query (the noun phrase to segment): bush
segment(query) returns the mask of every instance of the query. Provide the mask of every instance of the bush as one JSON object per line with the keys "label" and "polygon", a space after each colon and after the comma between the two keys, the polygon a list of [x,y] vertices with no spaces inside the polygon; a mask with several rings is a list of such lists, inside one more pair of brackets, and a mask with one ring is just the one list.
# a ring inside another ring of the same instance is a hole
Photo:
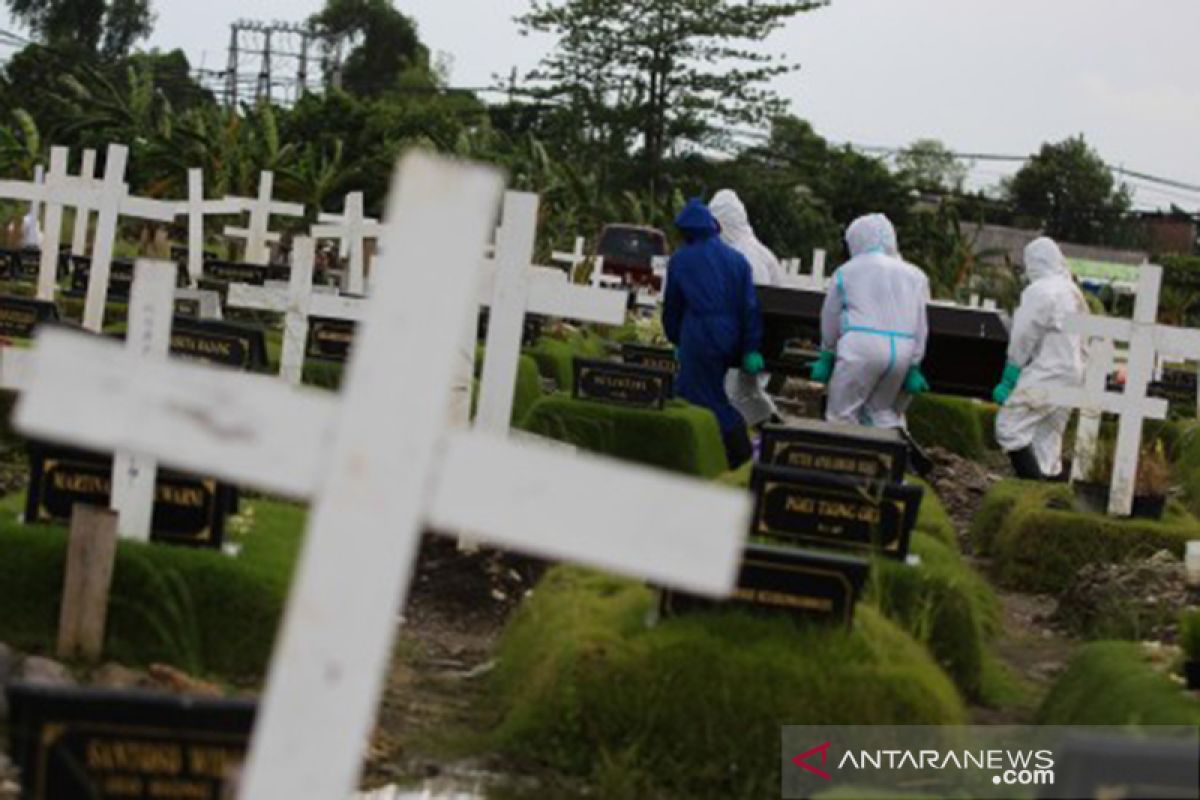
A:
{"label": "bush", "polygon": [[859,606],[853,630],[795,624],[789,617],[760,618],[732,612],[704,614],[669,620],[649,629],[644,624],[655,594],[641,584],[561,566],[549,572],[506,629],[499,646],[497,667],[490,686],[500,720],[490,739],[507,757],[593,778],[619,764],[631,796],[648,796],[659,790],[672,796],[757,798],[777,795],[779,784],[779,729],[782,724],[960,724],[966,717],[953,685],[919,645],[868,606]]}
{"label": "bush", "polygon": [[937,395],[922,395],[914,398],[907,413],[908,427],[914,439],[924,447],[939,447],[973,460],[981,460],[993,441],[995,408],[969,399]]}
{"label": "bush", "polygon": [[680,473],[710,478],[718,476],[727,470],[728,464],[717,419],[708,410],[677,401],[670,402],[664,411],[618,407],[556,394],[542,399],[534,405],[521,427],[536,434],[574,445],[584,450]]}
{"label": "bush", "polygon": [[1180,620],[1180,645],[1187,660],[1200,661],[1200,609],[1189,609],[1182,614]]}
{"label": "bush", "polygon": [[[217,552],[129,542],[119,543],[111,591],[105,657],[136,666],[162,660],[199,673],[230,677],[261,676],[267,665],[303,530],[304,512],[298,507],[266,502],[246,503],[256,523],[245,538],[242,552],[236,559]],[[58,526],[21,526],[6,511],[0,534],[0,639],[22,650],[49,652],[56,642],[67,533]]]}
{"label": "bush", "polygon": [[1069,486],[1006,481],[995,486],[986,498],[972,525],[971,536],[977,550],[983,555],[991,556],[997,577],[1002,584],[1027,591],[1054,592],[1062,590],[1065,578],[1086,564],[1123,562],[1133,558],[1146,558],[1161,550],[1168,550],[1181,558],[1187,541],[1200,538],[1200,522],[1177,503],[1170,503],[1162,521],[1120,519],[1074,511],[1074,499]]}
{"label": "bush", "polygon": [[1174,455],[1176,478],[1182,488],[1184,504],[1195,514],[1200,515],[1200,422],[1183,428],[1178,436],[1172,449]]}
{"label": "bush", "polygon": [[1186,693],[1165,674],[1150,664],[1141,645],[1131,643],[1101,642],[1084,646],[1049,692],[1038,713],[1038,723],[1045,725],[1200,725],[1200,701]]}
{"label": "bush", "polygon": [[573,386],[574,372],[574,361],[576,357],[599,359],[607,357],[608,350],[603,340],[586,330],[573,330],[559,336],[542,336],[535,345],[525,349],[525,353],[535,359],[542,377],[556,381],[559,390],[569,392]]}

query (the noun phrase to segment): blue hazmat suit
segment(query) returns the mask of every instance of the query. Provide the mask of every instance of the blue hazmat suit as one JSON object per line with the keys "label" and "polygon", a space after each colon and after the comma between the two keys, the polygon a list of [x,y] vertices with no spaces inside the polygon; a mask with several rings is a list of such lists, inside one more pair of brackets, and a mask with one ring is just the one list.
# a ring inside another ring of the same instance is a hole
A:
{"label": "blue hazmat suit", "polygon": [[728,370],[740,367],[745,356],[760,349],[762,337],[762,320],[750,264],[744,256],[720,239],[720,226],[703,202],[692,199],[674,221],[688,242],[674,254],[669,265],[663,312],[665,334],[678,350],[679,369],[676,385],[676,395],[694,404],[707,408],[714,413],[725,437],[739,431],[744,437],[746,422],[731,403],[725,389],[725,377]]}

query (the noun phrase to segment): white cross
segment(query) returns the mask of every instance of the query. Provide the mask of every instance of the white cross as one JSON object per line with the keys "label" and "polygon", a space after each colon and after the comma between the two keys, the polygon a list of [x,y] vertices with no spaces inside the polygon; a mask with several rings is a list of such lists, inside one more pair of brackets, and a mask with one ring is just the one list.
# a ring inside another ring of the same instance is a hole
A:
{"label": "white cross", "polygon": [[[497,544],[549,558],[577,561],[705,595],[726,595],[732,588],[751,508],[746,494],[650,469],[587,457],[573,457],[473,432],[447,433],[444,424],[458,334],[475,308],[471,288],[502,185],[498,173],[417,152],[405,157],[393,185],[381,253],[393,263],[383,268],[340,395],[291,387],[272,379],[175,361],[142,362],[112,342],[49,328],[39,336],[31,382],[14,415],[21,432],[98,449],[131,449],[172,465],[314,502],[305,543],[260,710],[242,785],[244,800],[346,797],[355,788],[422,530],[462,530]],[[615,504],[595,495],[597,485],[622,500]],[[440,265],[403,274],[402,263]]]}
{"label": "white cross", "polygon": [[[83,257],[87,255],[87,245],[91,212],[89,208],[77,208],[76,212],[71,251],[72,256]],[[79,179],[86,186],[90,181],[94,186],[97,152],[91,148],[83,150],[81,167]]]}
{"label": "white cross", "polygon": [[255,286],[239,283],[230,285],[226,302],[227,307],[268,311],[284,314],[284,334],[281,354],[280,377],[292,386],[301,384],[306,353],[310,316],[358,322],[366,316],[366,302],[365,298],[341,296],[314,290],[312,282],[315,258],[315,238],[300,237],[295,240],[292,266],[286,288],[277,288],[273,286]]}
{"label": "white cross", "polygon": [[[128,325],[125,343],[126,351],[141,363],[168,359],[173,316],[177,265],[169,261],[138,260],[135,265],[128,311]],[[142,541],[150,540],[157,473],[157,464],[153,458],[129,452],[117,452],[114,456],[111,485],[111,507],[118,512],[118,533],[124,538]]]}
{"label": "white cross", "polygon": [[[1083,389],[1082,403],[1078,406],[1080,414],[1076,432],[1076,443],[1071,478],[1073,482],[1085,481],[1091,478],[1094,466],[1106,397],[1113,399],[1116,395],[1107,395],[1107,382],[1113,367],[1115,355],[1113,342],[1109,339],[1095,339],[1089,345],[1087,352],[1087,364]],[[1165,409],[1151,409],[1151,411],[1162,410],[1165,418]]]}
{"label": "white cross", "polygon": [[815,249],[813,257],[813,266],[811,278],[814,287],[823,290],[827,287],[826,272],[827,252],[823,249]]}
{"label": "white cross", "polygon": [[[1144,419],[1162,419],[1166,417],[1168,405],[1165,400],[1149,398],[1147,393],[1158,355],[1183,359],[1200,357],[1200,331],[1157,325],[1157,313],[1163,268],[1144,264],[1140,269],[1133,320],[1074,314],[1066,320],[1065,331],[1091,339],[1099,338],[1130,343],[1126,381],[1123,393],[1089,396],[1081,389],[1051,389],[1030,393],[1029,402],[1075,408],[1099,409],[1121,416],[1114,458],[1109,514],[1128,517],[1132,509]],[[1041,398],[1043,392],[1048,396],[1044,403]]]}
{"label": "white cross", "polygon": [[571,280],[575,280],[577,270],[588,260],[585,251],[585,237],[576,237],[573,252],[554,251],[551,255],[551,264],[563,264]]}
{"label": "white cross", "polygon": [[509,431],[522,341],[525,315],[529,313],[617,325],[625,321],[626,297],[624,293],[578,286],[569,282],[560,270],[549,268],[530,268],[535,245],[539,198],[536,194],[508,192],[504,200],[501,225],[496,238],[496,261],[486,269],[481,291],[490,307],[485,355],[475,424],[478,429],[502,435]]}
{"label": "white cross", "polygon": [[188,169],[188,200],[176,206],[177,215],[188,217],[188,256],[187,269],[190,286],[196,286],[202,276],[204,257],[204,222],[206,216],[236,215],[246,210],[249,201],[239,198],[205,200],[203,169]]}
{"label": "white cross", "polygon": [[293,203],[277,202],[273,200],[274,177],[272,172],[264,171],[260,177],[259,195],[256,199],[243,200],[245,210],[249,212],[249,220],[247,228],[227,227],[224,232],[227,237],[244,239],[246,242],[243,262],[266,267],[270,260],[269,244],[279,242],[281,235],[268,231],[271,216],[301,217],[305,214],[303,205]]}
{"label": "white cross", "polygon": [[362,192],[354,192],[346,195],[344,215],[320,214],[318,219],[322,224],[312,227],[311,236],[315,239],[337,239],[341,246],[341,255],[349,259],[349,275],[345,290],[352,295],[365,295],[366,253],[366,240],[379,238],[382,228],[377,220],[366,217],[364,213],[364,197]]}
{"label": "white cross", "polygon": [[[30,202],[29,215],[33,218],[36,225],[41,226],[41,202],[40,198],[35,196]],[[45,167],[41,164],[37,164],[34,169],[34,175],[33,182],[37,185],[44,185],[45,181]]]}

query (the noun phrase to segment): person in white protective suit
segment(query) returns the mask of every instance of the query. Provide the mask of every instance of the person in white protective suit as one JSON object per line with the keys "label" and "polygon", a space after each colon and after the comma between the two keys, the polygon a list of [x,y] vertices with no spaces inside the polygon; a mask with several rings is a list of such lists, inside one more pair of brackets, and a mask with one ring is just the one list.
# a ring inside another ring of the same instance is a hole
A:
{"label": "person in white protective suit", "polygon": [[21,245],[23,249],[40,249],[42,242],[42,235],[38,219],[32,212],[28,212],[23,218],[22,222]]}
{"label": "person in white protective suit", "polygon": [[925,352],[928,333],[927,308],[930,297],[929,279],[921,270],[900,258],[894,227],[884,215],[876,214],[860,218],[850,225],[845,236],[852,259],[835,272],[822,311],[822,353],[811,369],[814,381],[830,383],[826,416],[828,421],[902,430],[906,427],[905,413],[913,395],[929,391],[929,386],[920,368]]}
{"label": "person in white protective suit", "polygon": [[[721,239],[744,256],[751,265],[755,286],[773,286],[782,283],[783,269],[775,255],[759,241],[749,221],[745,206],[735,192],[725,189],[716,193],[709,204],[709,209],[721,227]],[[730,401],[750,426],[755,427],[778,417],[777,407],[765,390],[770,378],[767,374],[751,375],[739,369],[732,369],[726,374],[725,389]]]}
{"label": "person in white protective suit", "polygon": [[995,389],[994,398],[1002,407],[996,419],[995,429],[998,442],[1009,456],[1018,477],[1034,480],[1054,479],[1062,474],[1063,435],[1071,415],[1071,410],[1046,404],[1038,394],[1047,387],[1079,388],[1084,382],[1084,357],[1082,337],[1064,332],[1065,321],[1070,315],[1090,313],[1084,296],[1074,282],[1061,250],[1053,240],[1043,237],[1032,242],[1025,250],[1025,269],[1030,284],[1023,292],[1013,320],[1007,363],[1000,383]]}

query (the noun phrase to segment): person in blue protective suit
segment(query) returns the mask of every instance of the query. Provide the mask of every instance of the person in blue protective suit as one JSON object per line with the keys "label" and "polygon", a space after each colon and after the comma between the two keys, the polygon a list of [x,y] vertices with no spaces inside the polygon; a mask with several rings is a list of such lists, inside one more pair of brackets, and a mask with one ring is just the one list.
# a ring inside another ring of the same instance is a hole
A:
{"label": "person in blue protective suit", "polygon": [[719,224],[701,200],[690,200],[674,222],[687,241],[674,255],[669,263],[663,313],[665,334],[677,348],[679,367],[675,391],[680,398],[713,411],[720,425],[731,470],[751,459],[752,449],[745,421],[731,403],[725,391],[726,371],[738,367],[755,376],[765,369],[760,352],[763,327],[750,263],[738,251],[721,241]]}
{"label": "person in blue protective suit", "polygon": [[850,225],[845,235],[852,259],[835,272],[822,310],[822,352],[812,371],[813,380],[830,383],[826,416],[828,421],[882,428],[905,429],[905,412],[912,396],[930,389],[920,369],[927,341],[927,307],[930,297],[929,279],[922,271],[900,258],[894,227],[885,216],[877,214],[860,218]]}

